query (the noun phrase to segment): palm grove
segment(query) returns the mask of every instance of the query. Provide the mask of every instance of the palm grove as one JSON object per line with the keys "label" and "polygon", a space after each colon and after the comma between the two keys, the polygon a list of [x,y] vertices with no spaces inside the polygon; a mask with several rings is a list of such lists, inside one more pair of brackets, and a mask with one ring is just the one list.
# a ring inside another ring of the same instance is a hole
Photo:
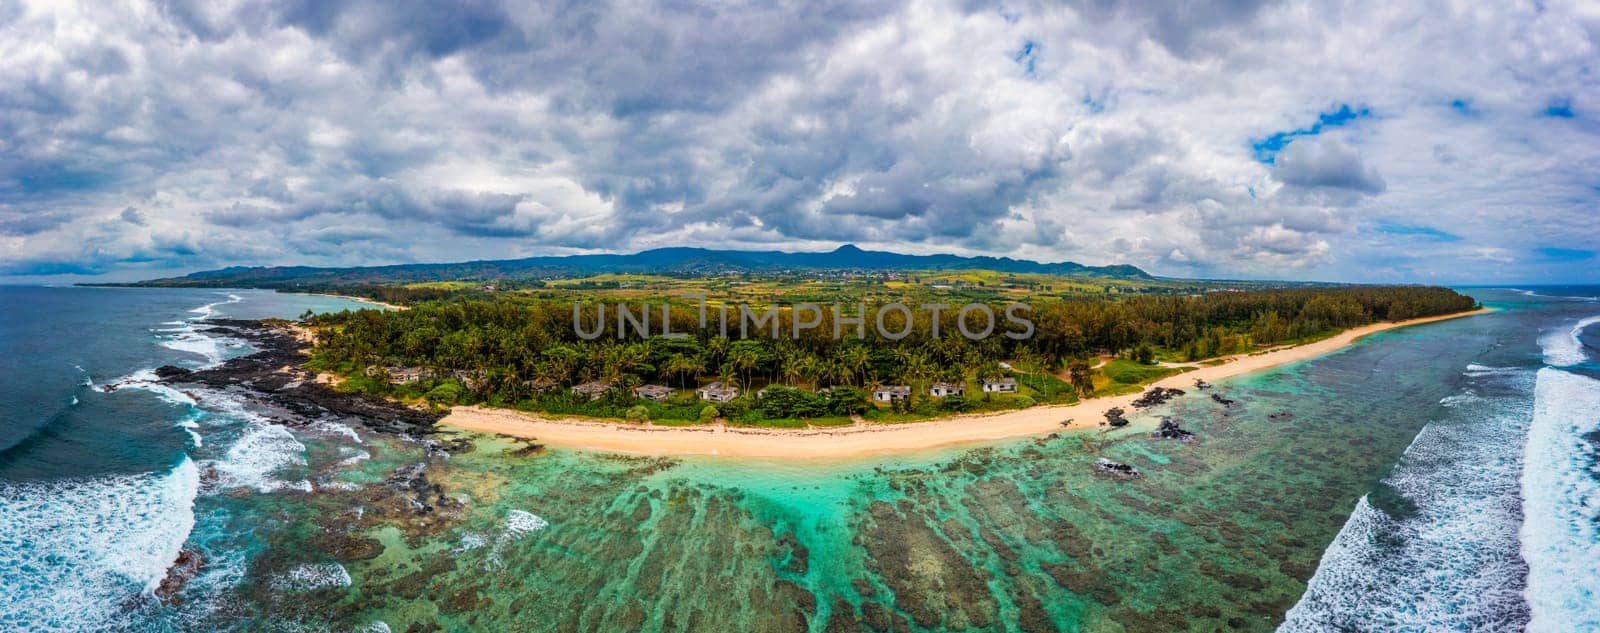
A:
{"label": "palm grove", "polygon": [[[702,329],[698,307],[687,303],[670,309],[671,331],[689,335],[681,338],[648,337],[581,339],[574,330],[572,303],[542,300],[451,298],[423,302],[403,311],[364,310],[316,317],[311,323],[319,330],[312,366],[344,375],[346,388],[381,395],[426,399],[440,405],[478,402],[562,414],[686,423],[716,417],[754,424],[847,419],[851,415],[916,417],[976,409],[1025,407],[1040,402],[1068,402],[1096,391],[1096,380],[1135,384],[1155,375],[1138,370],[1152,360],[1193,361],[1320,337],[1363,324],[1472,310],[1475,300],[1443,287],[1400,286],[1297,288],[1175,296],[1091,297],[1033,304],[1034,335],[1022,341],[998,335],[972,341],[957,334],[954,313],[938,315],[940,337],[933,336],[934,318],[923,312],[910,319],[911,334],[899,340],[883,339],[870,325],[859,339],[852,324],[835,340],[831,313],[816,327],[791,338],[791,313],[779,314],[779,336],[753,330],[747,338],[723,338],[722,331],[738,336],[737,314],[725,331],[715,317]],[[1015,378],[1022,387],[1017,395],[924,397],[930,382],[965,383],[1003,377]],[[711,381],[742,387],[742,396],[713,406],[699,402],[686,390]],[[871,405],[867,393],[888,384],[912,386],[912,396],[884,408]],[[655,383],[684,390],[659,401],[637,398],[635,386]],[[426,368],[425,378],[409,383],[383,375],[383,367]],[[565,387],[595,381],[610,388],[592,398]],[[1108,368],[1091,369],[1096,355],[1124,358]],[[890,332],[905,326],[899,314],[887,314]],[[765,386],[758,398],[750,389]]]}

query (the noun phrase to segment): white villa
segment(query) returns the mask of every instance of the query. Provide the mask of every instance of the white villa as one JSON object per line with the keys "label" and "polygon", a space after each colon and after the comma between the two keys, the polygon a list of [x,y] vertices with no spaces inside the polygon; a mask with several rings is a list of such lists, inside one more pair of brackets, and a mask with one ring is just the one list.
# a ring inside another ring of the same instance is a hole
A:
{"label": "white villa", "polygon": [[668,398],[671,394],[675,392],[675,389],[661,385],[649,384],[645,384],[634,389],[635,396],[648,399],[659,402]]}
{"label": "white villa", "polygon": [[964,395],[965,385],[959,382],[936,382],[931,385],[929,389],[929,395],[936,397],[942,397],[952,395]]}
{"label": "white villa", "polygon": [[876,388],[873,392],[873,399],[880,402],[889,402],[908,399],[911,393],[911,387],[904,385],[886,385]]}
{"label": "white villa", "polygon": [[1008,377],[982,381],[982,390],[987,393],[1016,393],[1018,390],[1018,384],[1015,378]]}
{"label": "white villa", "polygon": [[607,381],[592,381],[576,385],[572,387],[572,392],[582,395],[586,395],[591,400],[597,399],[603,396],[606,392],[610,390],[613,384]]}
{"label": "white villa", "polygon": [[738,398],[740,391],[738,387],[730,384],[725,384],[719,381],[711,383],[700,388],[696,391],[701,400],[716,402],[725,402]]}

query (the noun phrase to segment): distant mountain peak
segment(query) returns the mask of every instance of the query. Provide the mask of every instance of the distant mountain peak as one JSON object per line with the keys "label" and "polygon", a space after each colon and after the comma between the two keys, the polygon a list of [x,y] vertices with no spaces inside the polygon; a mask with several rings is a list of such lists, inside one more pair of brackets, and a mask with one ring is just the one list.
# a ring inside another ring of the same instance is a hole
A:
{"label": "distant mountain peak", "polygon": [[840,246],[831,252],[834,254],[857,254],[864,253],[864,250],[852,244],[847,243]]}

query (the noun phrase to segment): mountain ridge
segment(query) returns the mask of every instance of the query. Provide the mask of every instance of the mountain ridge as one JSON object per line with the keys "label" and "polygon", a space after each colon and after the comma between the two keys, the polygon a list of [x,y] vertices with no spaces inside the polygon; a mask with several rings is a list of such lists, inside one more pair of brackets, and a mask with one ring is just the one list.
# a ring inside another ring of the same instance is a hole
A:
{"label": "mountain ridge", "polygon": [[579,276],[609,273],[646,273],[674,275],[716,273],[770,273],[806,270],[849,270],[872,271],[909,270],[991,270],[1002,272],[1142,279],[1155,278],[1133,265],[1090,266],[1068,261],[1049,263],[1007,257],[954,255],[946,253],[922,255],[866,250],[848,243],[831,251],[755,251],[721,250],[692,247],[666,247],[625,254],[588,254],[532,257],[515,259],[345,267],[282,266],[233,266],[174,277],[111,285],[136,286],[283,287],[335,283],[344,284],[513,279],[552,276]]}

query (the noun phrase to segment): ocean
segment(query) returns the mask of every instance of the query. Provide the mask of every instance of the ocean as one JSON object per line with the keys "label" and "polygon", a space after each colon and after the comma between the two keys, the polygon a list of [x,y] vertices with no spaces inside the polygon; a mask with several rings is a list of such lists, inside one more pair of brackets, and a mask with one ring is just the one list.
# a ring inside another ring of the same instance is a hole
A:
{"label": "ocean", "polygon": [[[232,391],[169,388],[149,382],[157,365],[205,366],[250,352],[248,343],[205,331],[199,317],[253,318],[362,307],[344,299],[250,291],[0,287],[0,630],[842,630],[1285,631],[1600,630],[1600,467],[1600,288],[1465,289],[1498,312],[1382,333],[1332,355],[1221,383],[1212,390],[1239,403],[1223,407],[1198,390],[1139,416],[1128,430],[1060,434],[886,458],[804,462],[618,456],[533,448],[524,442],[459,433],[423,440],[379,434],[329,419],[299,419]],[[198,553],[204,566],[172,596],[155,596],[179,551]],[[1157,415],[1175,416],[1200,437],[1193,445],[1148,437]],[[1135,465],[1144,476],[1126,481],[1098,477],[1091,466],[1100,456]],[[426,474],[426,503],[410,496],[418,471]]]}

